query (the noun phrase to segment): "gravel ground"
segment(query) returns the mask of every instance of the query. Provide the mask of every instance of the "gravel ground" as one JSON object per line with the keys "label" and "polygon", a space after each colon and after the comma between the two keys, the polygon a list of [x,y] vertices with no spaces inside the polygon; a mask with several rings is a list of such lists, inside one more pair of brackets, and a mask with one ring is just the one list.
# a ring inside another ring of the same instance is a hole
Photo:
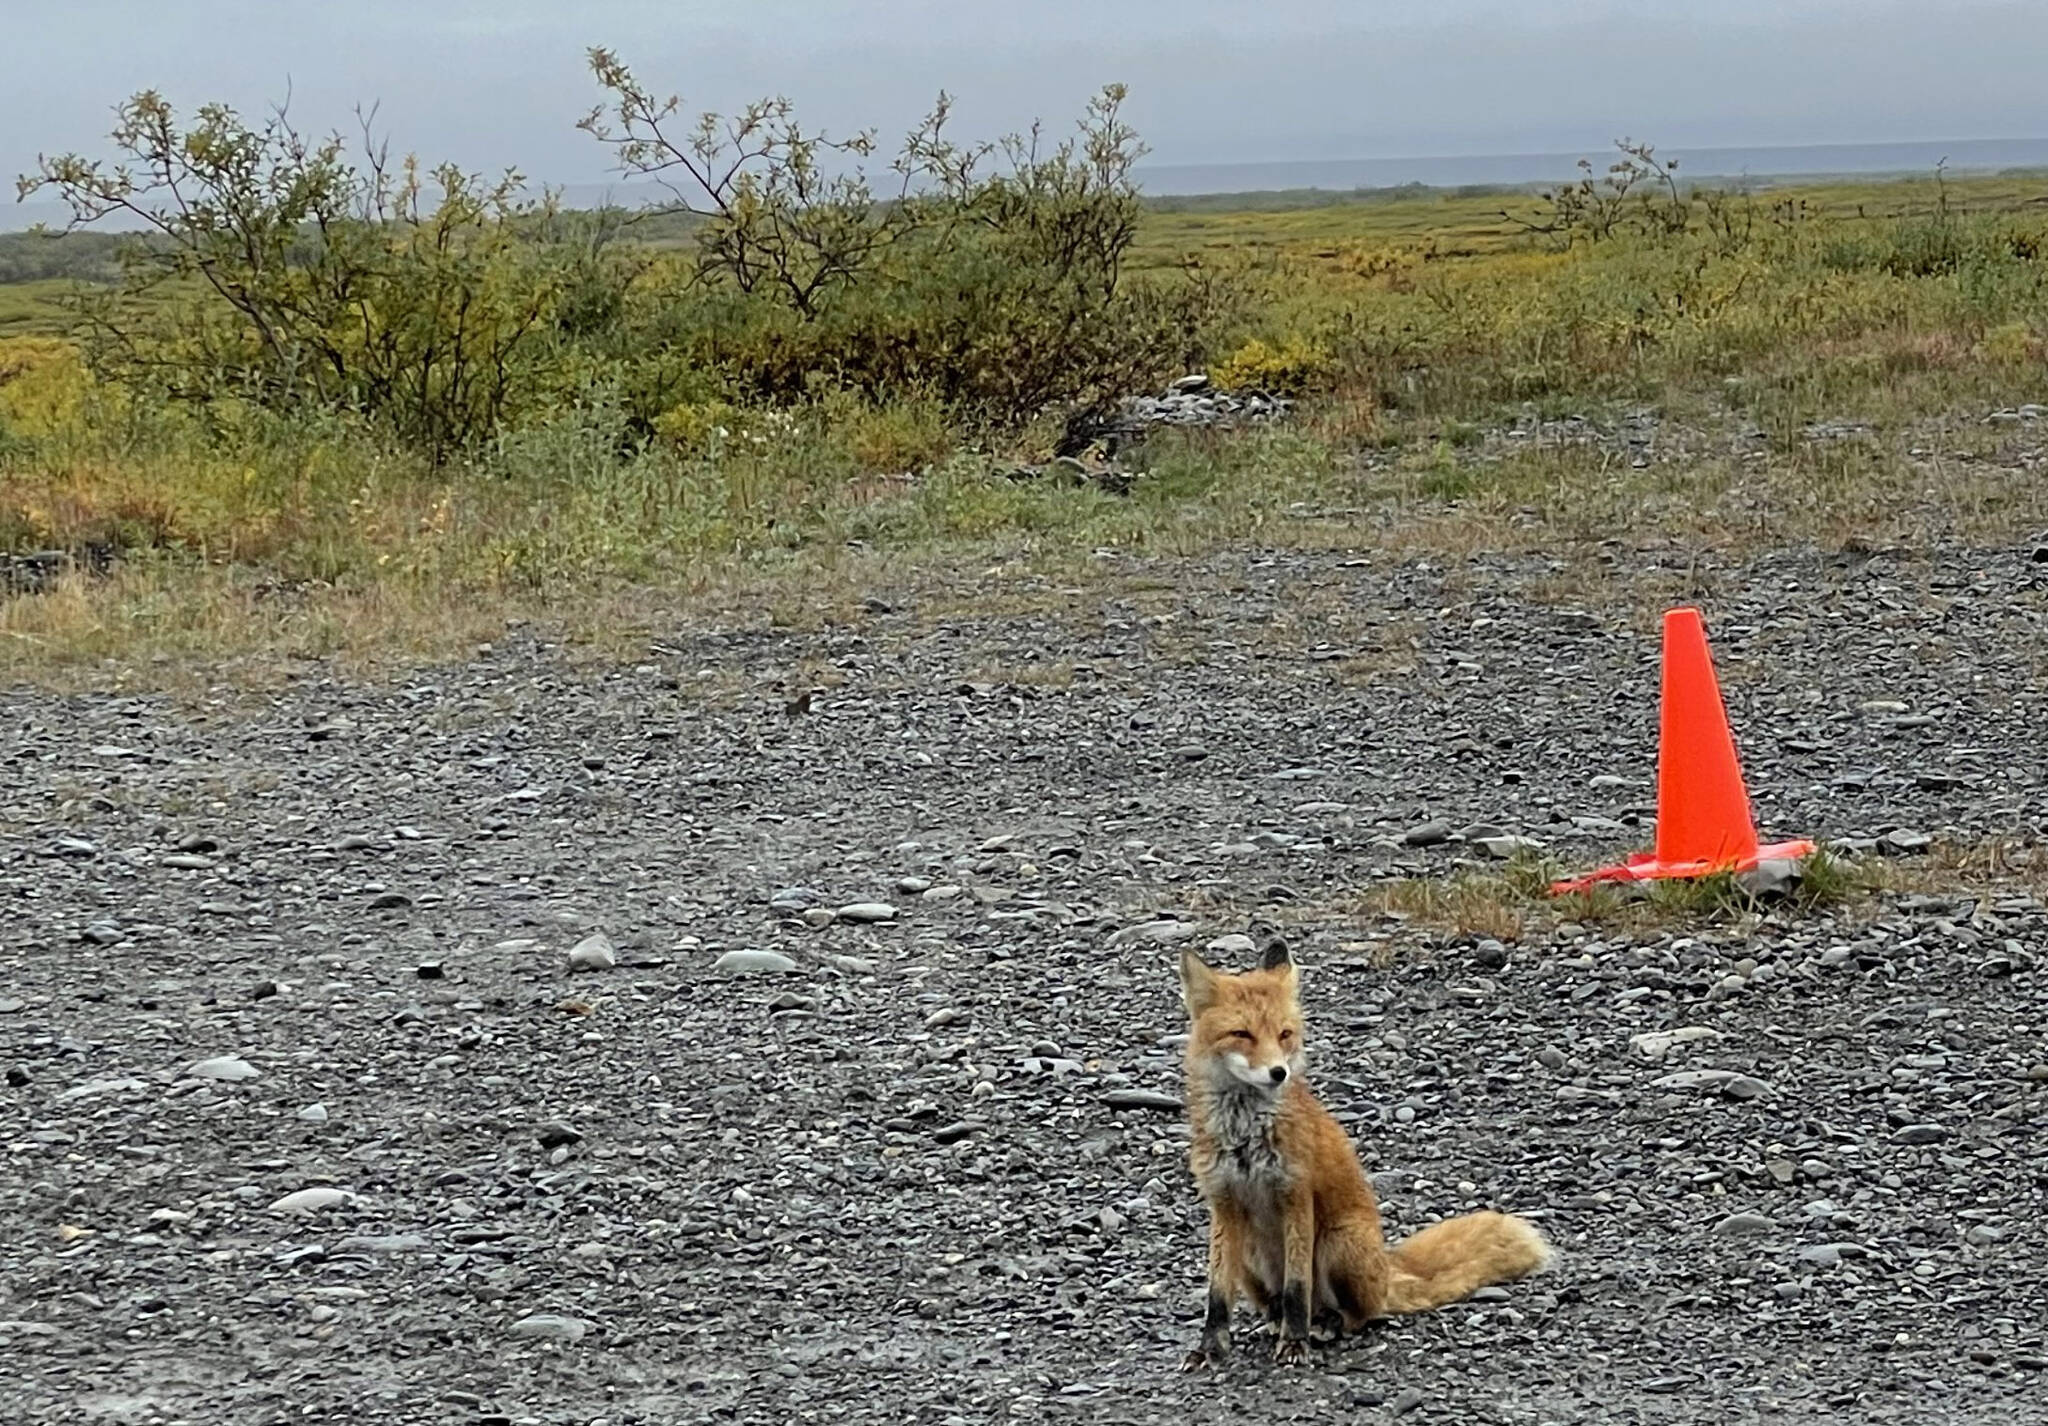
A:
{"label": "gravel ground", "polygon": [[[2028,545],[1907,555],[1777,550],[1728,564],[1619,547],[1597,580],[1539,556],[1447,568],[1386,555],[1245,554],[1106,570],[1087,590],[989,582],[975,616],[922,589],[885,590],[839,627],[665,632],[644,665],[603,669],[520,638],[385,685],[345,685],[315,666],[266,695],[0,697],[0,1144],[0,1417],[17,1422],[1376,1421],[1494,1422],[2048,1421],[2048,909],[2041,904],[2048,569]],[[1379,1177],[1393,1230],[1485,1205],[1537,1216],[1563,1255],[1547,1276],[1326,1347],[1306,1370],[1271,1370],[1256,1339],[1216,1375],[1176,1372],[1198,1329],[1203,1234],[1178,1109],[1176,946],[1242,932],[1257,918],[1289,926],[1304,969],[1313,1077]],[[1681,585],[1701,598],[1765,829],[1911,854],[1926,838],[2015,840],[2035,868],[1982,891],[1904,895],[1831,916],[1622,934],[1562,925],[1503,947],[1369,913],[1376,878],[1450,872],[1476,844],[1408,832],[1484,822],[1589,867],[1647,835],[1659,601]]]}

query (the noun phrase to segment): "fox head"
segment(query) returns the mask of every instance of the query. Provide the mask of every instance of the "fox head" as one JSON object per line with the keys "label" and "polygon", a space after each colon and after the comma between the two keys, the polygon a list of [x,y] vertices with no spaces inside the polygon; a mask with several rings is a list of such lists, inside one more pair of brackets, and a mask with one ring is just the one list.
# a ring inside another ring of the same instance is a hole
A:
{"label": "fox head", "polygon": [[1220,1085],[1239,1085],[1275,1095],[1305,1071],[1303,1022],[1297,997],[1297,969],[1284,943],[1276,941],[1267,948],[1258,969],[1238,974],[1218,972],[1189,950],[1182,953],[1180,967],[1184,998],[1193,1024],[1189,1050],[1191,1063],[1204,1066]]}

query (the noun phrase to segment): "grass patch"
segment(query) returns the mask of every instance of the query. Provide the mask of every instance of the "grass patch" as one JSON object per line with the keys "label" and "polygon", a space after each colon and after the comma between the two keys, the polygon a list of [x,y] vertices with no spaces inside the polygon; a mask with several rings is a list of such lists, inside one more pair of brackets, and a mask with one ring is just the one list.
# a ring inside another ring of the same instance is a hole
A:
{"label": "grass patch", "polygon": [[1376,888],[1368,898],[1368,911],[1454,934],[1513,942],[1569,924],[1639,934],[1690,927],[1752,925],[1765,916],[1792,918],[1862,905],[1897,888],[1892,865],[1878,860],[1845,858],[1822,848],[1805,861],[1800,879],[1782,894],[1754,895],[1735,874],[1722,873],[1700,878],[1600,886],[1555,897],[1549,888],[1568,873],[1560,864],[1546,857],[1517,856],[1495,869],[1460,869],[1445,877],[1403,878]]}

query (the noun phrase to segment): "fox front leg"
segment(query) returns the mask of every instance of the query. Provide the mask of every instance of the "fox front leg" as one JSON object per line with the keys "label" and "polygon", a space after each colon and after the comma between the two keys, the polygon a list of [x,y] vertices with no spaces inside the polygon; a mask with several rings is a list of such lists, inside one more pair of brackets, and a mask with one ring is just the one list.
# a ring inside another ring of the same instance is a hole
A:
{"label": "fox front leg", "polygon": [[1185,1359],[1182,1369],[1190,1371],[1227,1358],[1230,1349],[1229,1330],[1238,1258],[1234,1219],[1226,1212],[1212,1210],[1208,1260],[1205,1314],[1200,1346]]}
{"label": "fox front leg", "polygon": [[1314,1223],[1313,1202],[1304,1191],[1283,1206],[1283,1274],[1280,1296],[1280,1337],[1272,1357],[1276,1364],[1291,1365],[1306,1361],[1311,1312],[1310,1286],[1314,1268]]}

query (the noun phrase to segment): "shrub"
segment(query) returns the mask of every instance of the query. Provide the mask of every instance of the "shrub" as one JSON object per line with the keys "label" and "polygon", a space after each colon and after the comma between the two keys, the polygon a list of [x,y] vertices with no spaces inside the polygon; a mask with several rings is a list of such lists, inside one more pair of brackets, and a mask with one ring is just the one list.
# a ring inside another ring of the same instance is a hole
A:
{"label": "shrub", "polygon": [[1212,381],[1228,390],[1256,389],[1272,393],[1297,396],[1327,389],[1336,377],[1336,366],[1327,350],[1290,334],[1278,348],[1255,337],[1210,370]]}
{"label": "shrub", "polygon": [[99,375],[200,405],[247,400],[277,410],[307,407],[358,412],[440,459],[478,440],[532,398],[536,365],[548,361],[548,336],[588,258],[577,245],[551,240],[548,211],[517,203],[518,175],[487,181],[445,164],[428,173],[410,157],[394,169],[367,137],[360,165],[337,135],[316,143],[301,135],[280,111],[253,128],[225,105],[207,105],[186,127],[158,94],[143,92],[123,104],[113,138],[123,160],[111,168],[73,154],[47,160],[20,184],[22,195],[53,188],[83,224],[120,212],[149,226],[155,241],[127,248],[122,289],[78,299],[87,355]]}

